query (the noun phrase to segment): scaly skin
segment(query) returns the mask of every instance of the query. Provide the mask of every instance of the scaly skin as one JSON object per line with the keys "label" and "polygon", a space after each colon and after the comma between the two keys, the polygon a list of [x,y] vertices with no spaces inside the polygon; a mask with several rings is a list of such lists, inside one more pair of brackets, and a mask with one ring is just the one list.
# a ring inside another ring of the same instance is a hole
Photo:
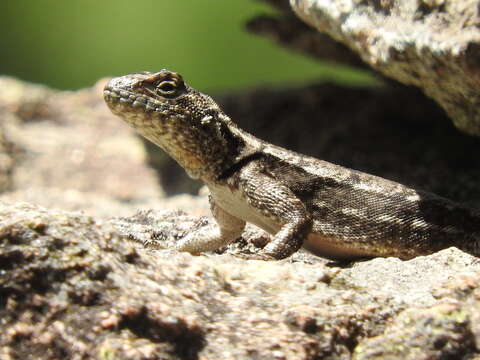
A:
{"label": "scaly skin", "polygon": [[433,194],[409,188],[397,183],[292,152],[265,142],[239,129],[211,98],[188,86],[179,74],[165,70],[156,73],[142,72],[112,79],[105,87],[104,98],[111,111],[131,125],[142,135],[163,149],[183,167],[190,176],[205,183],[210,191],[210,203],[216,224],[191,233],[177,243],[175,249],[196,253],[217,249],[240,237],[246,222],[253,223],[273,235],[271,241],[257,256],[263,259],[281,259],[289,256],[303,246],[318,255],[335,259],[352,259],[361,257],[394,256],[404,259],[427,254],[452,246],[479,256],[480,224],[480,213]]}

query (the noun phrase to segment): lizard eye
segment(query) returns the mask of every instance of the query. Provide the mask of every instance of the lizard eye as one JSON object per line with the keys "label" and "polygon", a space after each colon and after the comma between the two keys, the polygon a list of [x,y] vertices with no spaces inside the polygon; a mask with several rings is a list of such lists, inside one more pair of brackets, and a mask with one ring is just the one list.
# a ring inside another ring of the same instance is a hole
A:
{"label": "lizard eye", "polygon": [[156,84],[155,88],[158,94],[164,97],[168,98],[172,98],[178,96],[179,94],[180,87],[179,87],[177,82],[175,81],[169,80],[165,80]]}

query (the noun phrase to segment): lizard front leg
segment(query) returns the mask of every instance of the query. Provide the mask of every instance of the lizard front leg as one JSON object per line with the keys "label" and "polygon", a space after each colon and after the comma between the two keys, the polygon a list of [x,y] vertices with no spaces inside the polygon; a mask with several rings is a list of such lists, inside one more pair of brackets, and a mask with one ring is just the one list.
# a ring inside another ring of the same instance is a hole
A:
{"label": "lizard front leg", "polygon": [[273,177],[263,172],[254,164],[243,169],[240,177],[241,188],[247,201],[256,211],[262,213],[261,217],[265,217],[279,229],[274,235],[270,243],[258,254],[260,259],[282,259],[288,257],[298,250],[302,245],[304,240],[311,230],[313,222],[311,217],[302,201],[286,186],[281,183]]}
{"label": "lizard front leg", "polygon": [[216,250],[230,243],[240,236],[245,226],[245,221],[242,220],[228,213],[216,204],[212,196],[209,196],[210,208],[216,222],[216,223],[208,225],[188,234],[175,245],[174,248],[179,251],[184,251],[196,254],[197,253]]}

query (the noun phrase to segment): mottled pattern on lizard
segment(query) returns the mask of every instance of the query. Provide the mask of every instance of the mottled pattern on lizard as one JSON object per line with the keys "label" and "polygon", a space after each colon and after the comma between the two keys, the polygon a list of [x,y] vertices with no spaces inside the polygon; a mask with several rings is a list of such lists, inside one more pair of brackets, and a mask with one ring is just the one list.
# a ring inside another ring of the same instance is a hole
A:
{"label": "mottled pattern on lizard", "polygon": [[196,253],[218,249],[233,241],[241,235],[246,222],[253,223],[273,235],[270,243],[257,255],[260,259],[281,259],[289,256],[303,246],[317,255],[334,259],[351,259],[363,257],[394,256],[405,259],[428,254],[453,245],[475,255],[480,255],[480,212],[427,192],[413,189],[394,182],[296,153],[265,142],[242,130],[228,117],[210,97],[188,86],[178,73],[163,70],[157,73],[143,72],[112,79],[105,87],[104,98],[113,113],[121,117],[141,134],[164,150],[182,166],[190,176],[205,183],[210,191],[210,204],[216,223],[192,232],[176,244],[175,249]]}

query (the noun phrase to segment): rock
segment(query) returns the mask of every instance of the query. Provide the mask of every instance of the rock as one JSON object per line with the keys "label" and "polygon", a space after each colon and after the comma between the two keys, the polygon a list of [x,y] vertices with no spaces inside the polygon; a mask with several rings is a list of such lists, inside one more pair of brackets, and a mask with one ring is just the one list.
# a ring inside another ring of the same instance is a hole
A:
{"label": "rock", "polygon": [[290,0],[293,10],[303,21],[352,49],[368,64],[377,71],[404,84],[417,86],[440,105],[448,114],[458,128],[470,134],[480,135],[480,96],[477,90],[480,83],[479,51],[480,47],[479,12],[478,1],[464,0],[419,1],[415,0],[395,1],[373,1],[347,0],[335,1],[313,0]]}
{"label": "rock", "polygon": [[[98,92],[102,85],[76,92],[60,92],[10,79],[9,88],[18,89],[7,94],[0,85],[0,111],[2,135],[0,155],[11,160],[4,174],[9,183],[0,195],[0,359],[28,358],[211,359],[264,358],[292,359],[439,358],[467,358],[479,351],[480,335],[480,264],[477,259],[454,248],[408,261],[389,258],[346,264],[332,263],[303,251],[281,262],[245,261],[235,256],[254,252],[265,245],[265,233],[250,225],[238,241],[216,252],[197,256],[160,249],[173,243],[194,228],[207,225],[210,221],[205,190],[197,196],[184,194],[165,198],[147,151],[132,130],[108,112]],[[327,158],[419,183],[474,204],[479,204],[477,140],[454,134],[436,106],[405,87],[353,89],[327,84],[285,90],[257,90],[247,94],[232,94],[221,99],[228,112],[246,128],[275,142],[280,141],[307,152],[317,150]],[[274,131],[265,119],[276,120]],[[176,179],[162,167],[158,172]],[[391,124],[383,121],[387,115],[392,118]]]}
{"label": "rock", "polygon": [[352,358],[356,360],[387,359],[403,359],[410,360],[456,358],[470,358],[476,351],[475,340],[470,330],[469,315],[462,310],[460,306],[453,304],[443,304],[426,309],[416,308],[406,310],[402,313],[389,325],[384,334],[367,340],[356,348]]}
{"label": "rock", "polygon": [[13,143],[8,140],[8,135],[4,132],[6,132],[4,124],[0,122],[0,193],[11,189],[12,185],[12,174],[15,164],[16,158],[18,154],[16,154],[16,148]]}
{"label": "rock", "polygon": [[40,85],[34,85],[19,81],[12,77],[4,76],[0,78],[0,85],[3,89],[0,93],[0,116],[1,120],[0,125],[0,193],[4,191],[10,190],[14,187],[12,178],[17,161],[22,154],[21,148],[13,139],[16,127],[19,123],[41,114],[45,111],[43,103],[50,92],[47,87]]}
{"label": "rock", "polygon": [[352,51],[346,46],[334,40],[328,35],[324,34],[320,34],[313,28],[307,25],[300,20],[292,13],[291,9],[283,9],[284,16],[279,16],[261,15],[249,20],[245,27],[251,32],[266,37],[287,47],[292,50],[301,52],[307,55],[336,64],[342,64],[359,68],[360,69],[367,69],[368,67],[357,54]]}
{"label": "rock", "polygon": [[[352,268],[318,261],[312,263],[291,259],[277,262],[245,261],[227,254],[195,256],[163,250],[149,250],[128,240],[117,232],[118,220],[103,220],[79,213],[51,210],[23,203],[11,205],[0,202],[0,316],[2,323],[0,358],[37,358],[198,359],[278,358],[283,359],[357,359],[376,358],[437,359],[466,357],[478,351],[475,340],[480,335],[476,325],[480,312],[480,264],[478,260],[454,248],[444,250],[436,254],[407,261],[388,258],[356,263]],[[147,233],[150,221],[173,232],[182,231],[178,224],[195,221],[194,217],[186,217],[175,223],[180,213],[140,214],[131,221],[131,231],[141,234],[143,225]]]}
{"label": "rock", "polygon": [[[46,206],[58,206],[62,203],[64,209],[76,210],[83,207],[75,205],[80,202],[84,205],[88,202],[106,204],[110,198],[111,202],[135,202],[139,203],[162,197],[163,193],[153,169],[145,163],[146,153],[141,141],[130,129],[112,116],[101,99],[102,80],[95,88],[76,92],[61,92],[52,90],[42,86],[25,83],[12,78],[2,77],[0,81],[0,88],[9,90],[0,92],[0,117],[2,121],[0,128],[0,178],[8,178],[0,182],[10,184],[2,190],[13,191],[9,193],[4,192],[3,198],[30,200]],[[23,193],[20,197],[13,194]]]}

